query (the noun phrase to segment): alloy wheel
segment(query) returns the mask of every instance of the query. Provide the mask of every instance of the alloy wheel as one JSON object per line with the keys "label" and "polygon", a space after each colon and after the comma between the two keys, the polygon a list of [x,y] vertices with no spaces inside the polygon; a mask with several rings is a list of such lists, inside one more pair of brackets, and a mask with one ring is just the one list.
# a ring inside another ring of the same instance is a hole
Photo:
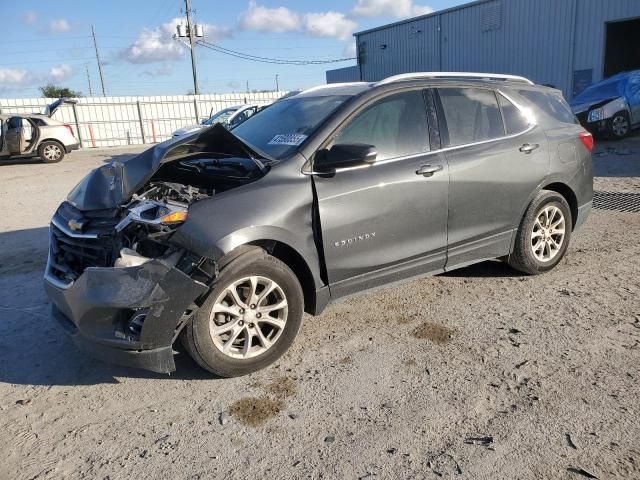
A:
{"label": "alloy wheel", "polygon": [[531,247],[534,257],[541,262],[548,262],[555,258],[561,249],[565,238],[565,218],[563,213],[558,207],[551,205],[546,205],[537,215],[533,227],[531,235]]}
{"label": "alloy wheel", "polygon": [[210,315],[209,329],[211,337],[216,347],[224,354],[232,358],[245,359],[254,357],[262,354],[268,350],[277,342],[285,328],[288,312],[288,303],[283,290],[274,280],[261,276],[249,276],[233,282],[224,289],[215,302]]}
{"label": "alloy wheel", "polygon": [[50,144],[51,145],[46,145],[44,149],[43,148],[43,153],[46,159],[52,161],[59,159],[62,153],[61,149],[58,145]]}
{"label": "alloy wheel", "polygon": [[612,129],[614,133],[617,137],[624,137],[627,133],[629,129],[629,122],[623,115],[619,115],[613,118],[612,125]]}

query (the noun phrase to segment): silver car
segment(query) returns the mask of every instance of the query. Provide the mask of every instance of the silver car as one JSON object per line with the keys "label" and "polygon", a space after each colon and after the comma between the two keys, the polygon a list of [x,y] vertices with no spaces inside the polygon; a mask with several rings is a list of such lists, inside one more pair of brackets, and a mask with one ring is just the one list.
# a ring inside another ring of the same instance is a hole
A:
{"label": "silver car", "polygon": [[223,109],[201,123],[188,126],[178,129],[172,133],[173,137],[181,136],[195,132],[212,125],[220,123],[230,129],[234,128],[242,123],[262,109],[265,105],[246,104],[248,105],[240,105]]}
{"label": "silver car", "polygon": [[571,237],[588,216],[593,200],[592,136],[579,125],[559,90],[536,85],[525,78],[491,74],[417,73],[391,77],[380,82],[324,85],[279,101],[231,131],[219,125],[159,144],[127,161],[98,167],[76,186],[53,216],[45,288],[53,306],[53,315],[80,347],[105,360],[160,372],[174,370],[173,345],[178,338],[197,363],[217,375],[233,376],[251,373],[274,362],[289,348],[301,327],[303,312],[318,315],[332,301],[399,281],[446,272],[488,259],[501,259],[523,274],[542,274],[558,266],[567,251]]}
{"label": "silver car", "polygon": [[50,117],[61,102],[46,107],[47,114],[0,114],[0,159],[39,157],[44,163],[55,163],[61,161],[67,153],[79,149],[79,141],[74,135],[71,126]]}

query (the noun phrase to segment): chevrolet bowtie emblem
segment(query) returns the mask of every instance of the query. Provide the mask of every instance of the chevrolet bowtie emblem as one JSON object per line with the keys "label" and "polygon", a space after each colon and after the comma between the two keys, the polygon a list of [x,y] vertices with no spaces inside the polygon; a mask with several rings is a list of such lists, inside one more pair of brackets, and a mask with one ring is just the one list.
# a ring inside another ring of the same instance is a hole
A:
{"label": "chevrolet bowtie emblem", "polygon": [[67,223],[70,229],[74,231],[81,231],[83,227],[83,222],[74,219],[70,219]]}

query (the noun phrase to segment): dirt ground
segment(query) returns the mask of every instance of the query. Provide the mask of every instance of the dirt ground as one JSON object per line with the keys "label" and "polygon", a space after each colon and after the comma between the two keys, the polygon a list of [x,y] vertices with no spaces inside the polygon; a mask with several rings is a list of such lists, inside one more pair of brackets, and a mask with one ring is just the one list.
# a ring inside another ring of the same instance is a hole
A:
{"label": "dirt ground", "polygon": [[[240,379],[212,379],[183,354],[177,356],[177,373],[167,376],[105,365],[79,352],[49,318],[49,308],[41,283],[46,257],[48,220],[67,192],[90,169],[115,157],[122,158],[141,149],[76,151],[58,165],[22,164],[0,165],[0,202],[3,218],[0,233],[0,479],[127,478],[203,479],[208,478],[407,478],[532,479],[640,478],[640,214],[597,209],[573,238],[566,258],[551,274],[524,278],[498,262],[487,262],[452,273],[357,297],[329,307],[319,318],[308,317],[291,351],[271,368]],[[640,194],[640,134],[622,143],[597,143],[595,158],[596,190]]]}

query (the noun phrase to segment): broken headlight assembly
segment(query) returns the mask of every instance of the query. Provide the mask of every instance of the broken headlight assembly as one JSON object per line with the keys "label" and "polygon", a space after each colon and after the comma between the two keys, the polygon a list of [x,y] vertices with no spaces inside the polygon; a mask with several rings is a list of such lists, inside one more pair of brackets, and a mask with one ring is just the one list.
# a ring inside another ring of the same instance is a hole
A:
{"label": "broken headlight assembly", "polygon": [[187,208],[183,206],[170,204],[152,200],[142,200],[127,209],[129,213],[115,226],[116,231],[121,232],[132,223],[136,223],[159,227],[164,226],[175,226],[181,224],[187,219],[188,213]]}

